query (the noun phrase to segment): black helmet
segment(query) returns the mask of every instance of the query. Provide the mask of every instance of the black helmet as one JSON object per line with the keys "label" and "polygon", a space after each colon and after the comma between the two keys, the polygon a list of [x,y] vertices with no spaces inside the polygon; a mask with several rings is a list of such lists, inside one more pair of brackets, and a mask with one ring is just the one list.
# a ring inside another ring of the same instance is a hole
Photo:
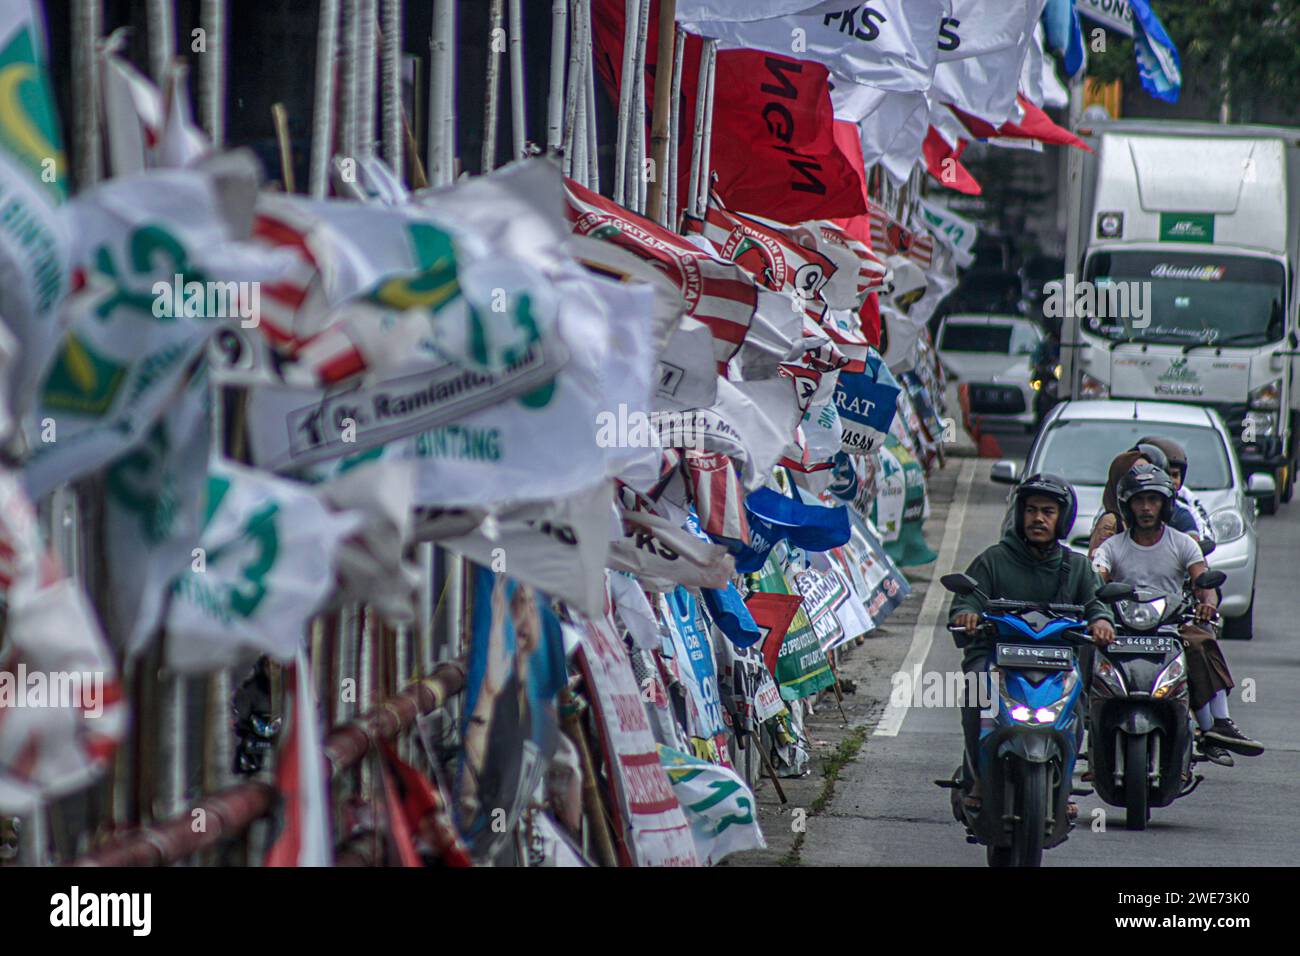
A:
{"label": "black helmet", "polygon": [[1179,468],[1185,483],[1187,479],[1188,465],[1188,457],[1184,446],[1170,438],[1160,437],[1145,437],[1139,440],[1139,445],[1146,444],[1154,446],[1165,453],[1167,461],[1165,468],[1166,472],[1172,467]]}
{"label": "black helmet", "polygon": [[1150,464],[1140,462],[1119,480],[1117,487],[1117,497],[1126,527],[1133,527],[1135,523],[1130,502],[1134,496],[1144,493],[1159,493],[1164,499],[1161,512],[1161,520],[1166,523],[1170,522],[1173,516],[1175,491],[1173,482],[1169,475],[1162,469]]}
{"label": "black helmet", "polygon": [[1138,452],[1153,465],[1163,471],[1168,471],[1168,459],[1164,450],[1159,446],[1142,439],[1130,450]]}
{"label": "black helmet", "polygon": [[1038,473],[1024,478],[1015,489],[1013,506],[1014,510],[1014,528],[1017,536],[1024,539],[1024,524],[1023,505],[1026,498],[1035,495],[1045,496],[1057,500],[1061,508],[1061,513],[1058,518],[1055,537],[1059,540],[1064,540],[1075,522],[1077,515],[1077,499],[1075,491],[1068,481],[1056,475]]}

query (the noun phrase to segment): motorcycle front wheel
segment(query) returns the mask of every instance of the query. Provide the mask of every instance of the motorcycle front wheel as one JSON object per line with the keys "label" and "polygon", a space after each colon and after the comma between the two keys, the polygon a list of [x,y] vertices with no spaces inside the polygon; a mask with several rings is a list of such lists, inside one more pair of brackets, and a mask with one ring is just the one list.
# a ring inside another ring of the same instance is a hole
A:
{"label": "motorcycle front wheel", "polygon": [[1040,867],[1045,836],[1049,786],[1048,767],[1044,764],[1026,764],[1020,766],[1016,809],[1018,820],[1015,825],[1013,837],[1014,865],[1021,867]]}
{"label": "motorcycle front wheel", "polygon": [[1133,831],[1144,830],[1149,816],[1148,765],[1148,738],[1144,735],[1132,735],[1125,738],[1125,764],[1124,781],[1126,818],[1125,825],[1127,830]]}

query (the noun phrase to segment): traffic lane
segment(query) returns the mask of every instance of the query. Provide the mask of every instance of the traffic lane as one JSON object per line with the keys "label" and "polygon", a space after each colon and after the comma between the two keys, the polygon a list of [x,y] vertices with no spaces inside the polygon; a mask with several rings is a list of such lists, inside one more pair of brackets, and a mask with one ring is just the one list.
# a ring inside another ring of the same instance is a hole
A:
{"label": "traffic lane", "polygon": [[[1233,716],[1271,748],[1258,758],[1238,757],[1235,769],[1197,764],[1206,779],[1195,794],[1154,811],[1147,831],[1125,831],[1122,809],[1106,806],[1095,796],[1079,797],[1080,822],[1066,843],[1044,854],[1048,866],[1165,865],[1171,866],[1292,865],[1300,862],[1290,795],[1300,771],[1300,737],[1296,726],[1294,701],[1300,696],[1300,654],[1285,622],[1298,610],[1290,568],[1300,552],[1300,511],[1293,505],[1260,522],[1261,554],[1255,641],[1225,643],[1225,651],[1239,686],[1232,699]],[[935,787],[933,780],[949,776],[960,762],[961,742],[957,710],[949,707],[911,707],[897,737],[870,737],[858,760],[842,770],[825,826],[808,827],[802,859],[810,864],[985,865],[985,848],[965,843],[963,828],[952,819],[948,792]],[[996,539],[1005,508],[1006,488],[987,481],[987,466],[982,463],[965,514],[954,568],[935,568],[936,574],[961,568]],[[924,671],[944,675],[960,669],[960,655],[940,621]],[[1240,693],[1253,685],[1255,702],[1242,702]]]}

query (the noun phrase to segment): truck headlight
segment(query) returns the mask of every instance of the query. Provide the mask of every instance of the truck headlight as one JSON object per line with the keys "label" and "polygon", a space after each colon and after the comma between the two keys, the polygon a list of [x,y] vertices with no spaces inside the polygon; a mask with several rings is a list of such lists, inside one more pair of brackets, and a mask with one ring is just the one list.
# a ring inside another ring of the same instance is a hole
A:
{"label": "truck headlight", "polygon": [[1210,517],[1210,523],[1215,535],[1216,541],[1221,544],[1236,540],[1245,534],[1245,522],[1243,516],[1236,508],[1228,507],[1214,512]]}
{"label": "truck headlight", "polygon": [[1080,397],[1086,399],[1108,399],[1110,395],[1110,386],[1085,372],[1080,375]]}
{"label": "truck headlight", "polygon": [[1270,410],[1276,410],[1280,408],[1281,400],[1282,380],[1279,378],[1250,391],[1248,395],[1248,405],[1249,409]]}

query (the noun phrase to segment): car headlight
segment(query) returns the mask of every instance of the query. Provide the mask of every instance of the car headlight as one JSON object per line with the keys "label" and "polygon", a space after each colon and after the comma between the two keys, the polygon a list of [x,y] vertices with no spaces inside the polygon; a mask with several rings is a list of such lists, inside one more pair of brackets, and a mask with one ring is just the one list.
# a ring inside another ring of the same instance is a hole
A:
{"label": "car headlight", "polygon": [[1228,507],[1214,512],[1210,517],[1210,523],[1217,542],[1221,544],[1236,540],[1244,535],[1246,527],[1244,517],[1236,508]]}
{"label": "car headlight", "polygon": [[1282,380],[1279,378],[1252,390],[1248,394],[1248,405],[1250,409],[1275,410],[1280,408],[1281,400]]}
{"label": "car headlight", "polygon": [[1130,628],[1141,631],[1149,630],[1159,623],[1164,613],[1166,606],[1166,599],[1162,597],[1150,602],[1127,601],[1121,601],[1116,605],[1116,609],[1122,623]]}
{"label": "car headlight", "polygon": [[1180,654],[1162,671],[1157,680],[1153,692],[1153,697],[1159,699],[1174,696],[1186,688],[1186,669],[1185,656]]}
{"label": "car headlight", "polygon": [[1110,395],[1110,386],[1085,372],[1080,375],[1080,397],[1086,399],[1108,399]]}

